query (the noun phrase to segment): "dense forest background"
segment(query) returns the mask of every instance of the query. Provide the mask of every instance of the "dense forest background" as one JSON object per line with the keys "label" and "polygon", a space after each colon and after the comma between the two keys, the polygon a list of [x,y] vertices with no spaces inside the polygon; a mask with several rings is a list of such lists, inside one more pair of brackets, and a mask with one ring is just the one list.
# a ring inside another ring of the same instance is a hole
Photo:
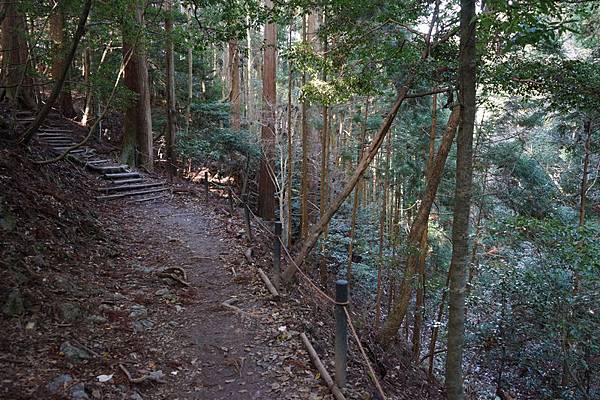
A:
{"label": "dense forest background", "polygon": [[[178,179],[201,181],[207,172],[212,182],[234,188],[265,221],[282,221],[284,243],[295,252],[297,262],[328,291],[336,278],[348,278],[354,299],[364,311],[360,329],[374,333],[383,347],[401,344],[415,365],[426,369],[430,380],[445,379],[449,398],[485,398],[600,399],[600,186],[596,185],[600,174],[600,3],[593,1],[423,1],[175,1],[27,1],[2,1],[2,97],[12,108],[36,110],[42,120],[45,104],[90,130],[86,140],[108,147],[123,163]],[[12,148],[30,144],[36,128],[4,115],[2,143]],[[292,280],[295,270],[290,266],[282,278]]]}

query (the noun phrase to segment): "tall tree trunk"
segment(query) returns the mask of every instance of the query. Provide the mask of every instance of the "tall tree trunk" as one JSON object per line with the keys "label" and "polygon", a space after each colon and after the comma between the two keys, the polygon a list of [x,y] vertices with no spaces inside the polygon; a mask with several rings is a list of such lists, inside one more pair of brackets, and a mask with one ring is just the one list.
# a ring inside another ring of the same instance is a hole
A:
{"label": "tall tree trunk", "polygon": [[583,168],[580,189],[579,219],[579,226],[583,226],[585,223],[586,204],[585,200],[586,196],[588,183],[589,165],[590,151],[592,128],[592,123],[591,119],[587,119],[584,125],[584,129],[586,130],[586,138],[584,144],[584,151]]}
{"label": "tall tree trunk", "polygon": [[[286,186],[287,208],[287,213],[285,235],[287,247],[292,245],[293,220],[293,191],[293,144],[292,135],[293,131],[292,122],[292,105],[293,72],[291,63],[288,60],[288,77],[287,100],[287,169]],[[289,30],[288,47],[291,48],[292,44],[293,28],[293,24],[289,24]]]}
{"label": "tall tree trunk", "polygon": [[252,52],[252,48],[250,16],[246,14],[246,23],[247,27],[246,32],[246,75],[245,73],[246,81],[246,87],[247,91],[246,96],[246,115],[248,123],[248,128],[250,128],[255,121],[254,104],[254,95],[252,85],[252,63],[253,59]]}
{"label": "tall tree trunk", "polygon": [[411,225],[407,241],[409,253],[402,281],[400,285],[400,291],[391,314],[389,314],[379,336],[380,341],[385,345],[389,344],[395,336],[406,315],[407,310],[411,299],[414,282],[414,276],[417,265],[418,255],[415,250],[419,248],[423,233],[427,226],[430,212],[442,175],[449,150],[452,144],[459,121],[460,117],[460,106],[454,106],[446,127],[446,131],[443,136],[427,183],[423,197],[415,218]]}
{"label": "tall tree trunk", "polygon": [[[63,7],[60,3],[56,8],[54,13],[50,17],[50,34],[53,44],[53,55],[51,71],[51,75],[55,80],[59,79],[67,61],[65,58],[68,57],[68,49],[64,28],[65,17]],[[64,84],[57,100],[56,105],[59,110],[64,117],[72,118],[76,116],[71,95],[70,84],[67,79]]]}
{"label": "tall tree trunk", "polygon": [[[277,35],[277,25],[273,22],[268,22],[264,28],[263,71],[263,96],[261,138],[263,154],[261,160],[259,176],[258,214],[266,220],[273,220],[275,208],[275,174],[274,166],[275,140],[276,86],[276,57]],[[273,0],[264,0],[265,7],[269,10],[273,8]]]}
{"label": "tall tree trunk", "polygon": [[124,82],[126,87],[137,95],[136,99],[129,105],[125,111],[121,160],[126,163],[133,166],[140,166],[149,171],[153,170],[152,123],[151,116],[149,84],[145,50],[140,32],[144,25],[142,3],[137,1],[131,6],[130,11],[133,17],[134,24],[124,26],[123,43],[123,56],[129,59],[125,68]]}
{"label": "tall tree trunk", "polygon": [[[319,210],[320,218],[322,218],[328,205],[329,187],[329,155],[330,151],[329,147],[330,135],[330,111],[328,105],[324,104],[322,110],[322,117],[323,123],[321,139],[321,162],[320,185],[320,195]],[[328,224],[324,226],[323,236],[321,242],[319,269],[319,274],[322,285],[326,286],[328,275],[327,267],[326,244],[328,229]],[[328,42],[326,36],[323,41],[324,59],[327,60]],[[327,82],[327,74],[324,69],[322,77],[323,82]],[[326,18],[324,14],[323,21]]]}
{"label": "tall tree trunk", "polygon": [[28,45],[26,39],[27,26],[24,14],[18,10],[18,2],[10,1],[4,1],[2,5],[3,11],[5,15],[1,25],[2,73],[1,79],[5,90],[4,95],[16,106],[32,110],[36,108],[36,105],[33,88],[33,79],[27,71],[29,62],[29,58]]}
{"label": "tall tree trunk", "polygon": [[[415,313],[412,342],[413,346],[412,350],[413,354],[413,361],[418,362],[420,356],[421,346],[421,333],[422,323],[424,319],[425,277],[425,265],[428,246],[428,225],[424,231],[421,239],[420,248],[417,271],[418,280],[416,292],[417,290],[415,305]],[[433,166],[435,151],[435,147],[437,120],[437,94],[432,95],[432,121],[430,130],[427,163],[425,178],[427,180]]]}
{"label": "tall tree trunk", "polygon": [[[362,184],[360,181],[354,189],[352,213],[351,218],[350,238],[348,248],[347,271],[347,281],[351,284],[353,279],[352,274],[353,255],[356,230],[357,215],[359,203],[359,198],[361,191]],[[369,100],[368,97],[365,103],[364,119],[362,124],[360,140],[357,161],[357,165],[362,158],[365,142],[367,127],[367,121],[369,110]]]}
{"label": "tall tree trunk", "polygon": [[[186,110],[186,125],[185,130],[186,134],[190,134],[190,126],[192,122],[192,118],[191,107],[193,99],[193,49],[191,43],[188,48],[187,54],[188,74],[188,96]],[[191,30],[191,8],[187,12],[187,26],[188,30]]]}
{"label": "tall tree trunk", "polygon": [[[307,100],[303,98],[301,106],[301,132],[302,142],[301,191],[300,195],[301,199],[301,240],[305,240],[307,238],[309,231],[309,207],[309,192],[309,147],[310,149],[308,126],[308,110],[309,106]],[[304,13],[302,21],[302,40],[305,44],[307,40],[307,17]],[[301,82],[303,87],[306,85],[307,79],[307,73],[303,70]]]}
{"label": "tall tree trunk", "polygon": [[230,104],[230,127],[234,132],[239,132],[241,128],[241,107],[240,84],[239,55],[238,43],[236,39],[231,39],[228,44],[229,52],[229,62],[230,84],[229,102]]}
{"label": "tall tree trunk", "polygon": [[91,49],[89,46],[85,48],[84,53],[83,69],[85,89],[85,103],[83,115],[81,121],[82,125],[86,126],[90,118],[92,113],[93,103],[93,95],[91,79],[90,80],[91,72]]}
{"label": "tall tree trunk", "polygon": [[375,309],[375,330],[378,331],[381,323],[382,295],[383,289],[383,275],[384,253],[385,237],[387,213],[389,186],[390,165],[392,146],[392,134],[389,134],[387,141],[387,145],[385,158],[383,188],[383,192],[382,207],[380,213],[379,236],[379,260],[377,274],[376,302]]}
{"label": "tall tree trunk", "polygon": [[445,386],[449,400],[461,400],[465,398],[463,383],[462,363],[464,339],[466,277],[468,265],[468,241],[469,220],[472,185],[472,172],[473,136],[476,111],[476,41],[475,0],[461,0],[460,21],[460,46],[458,83],[461,108],[461,118],[460,127],[457,137],[457,153],[456,182],[452,239],[453,252],[452,253],[449,298],[448,339],[448,348],[446,361]]}
{"label": "tall tree trunk", "polygon": [[176,104],[175,81],[175,67],[173,31],[173,7],[172,0],[165,0],[165,25],[166,47],[166,92],[167,97],[166,101],[167,111],[166,143],[167,167],[171,179],[177,174],[175,145],[176,141]]}

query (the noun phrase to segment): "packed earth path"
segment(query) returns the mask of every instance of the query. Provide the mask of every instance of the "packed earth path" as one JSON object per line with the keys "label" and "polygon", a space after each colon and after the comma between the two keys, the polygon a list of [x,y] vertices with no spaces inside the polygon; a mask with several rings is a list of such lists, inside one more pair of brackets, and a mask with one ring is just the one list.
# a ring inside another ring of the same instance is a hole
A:
{"label": "packed earth path", "polygon": [[[132,268],[139,278],[123,282],[123,293],[128,285],[132,285],[131,299],[142,304],[132,304],[130,316],[140,309],[139,316],[134,315],[133,330],[146,337],[147,344],[141,354],[135,354],[132,359],[139,357],[139,362],[124,365],[134,380],[145,369],[147,374],[162,368],[164,384],[147,383],[136,385],[134,393],[145,399],[314,399],[329,398],[328,390],[322,386],[303,348],[298,333],[288,328],[287,315],[281,311],[257,277],[256,269],[244,255],[249,247],[239,221],[217,205],[209,205],[193,196],[180,197],[122,208],[124,223],[118,228],[129,245]],[[167,277],[173,274],[177,280]],[[180,269],[186,272],[183,278]]]}

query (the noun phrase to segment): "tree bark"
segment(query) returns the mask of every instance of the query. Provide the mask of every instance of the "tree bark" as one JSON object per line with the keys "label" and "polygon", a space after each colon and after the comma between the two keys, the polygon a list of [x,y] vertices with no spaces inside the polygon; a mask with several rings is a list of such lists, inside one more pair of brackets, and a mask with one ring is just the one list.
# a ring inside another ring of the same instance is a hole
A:
{"label": "tree bark", "polygon": [[475,0],[461,0],[460,21],[460,28],[459,83],[459,96],[461,107],[461,116],[460,127],[457,138],[457,161],[455,199],[452,239],[453,250],[450,271],[448,333],[448,348],[446,361],[445,384],[448,400],[462,400],[466,397],[464,393],[462,364],[464,340],[465,306],[465,298],[469,240],[468,236],[472,183],[472,164],[474,123],[476,112],[476,43]]}
{"label": "tree bark", "polygon": [[166,142],[167,169],[171,179],[176,175],[177,169],[176,150],[175,152],[177,126],[176,119],[176,104],[175,81],[175,64],[174,51],[173,28],[173,9],[172,0],[165,0],[165,25],[166,47],[166,91],[167,98],[166,104],[167,124],[165,136]]}
{"label": "tree bark", "polygon": [[[291,63],[288,62],[288,77],[287,100],[287,176],[286,181],[287,213],[285,235],[287,247],[292,246],[293,218],[293,168],[293,144],[292,135],[293,131],[292,124],[292,105],[293,72],[292,70]],[[290,49],[292,45],[293,24],[289,24],[289,32],[288,45]]]}
{"label": "tree bark", "polygon": [[[64,59],[68,56],[67,51],[68,51],[64,29],[65,16],[63,6],[59,4],[56,8],[55,12],[50,16],[50,34],[53,44],[53,55],[51,71],[52,78],[56,80],[60,78],[62,72],[68,60]],[[72,118],[76,116],[73,104],[69,82],[65,81],[56,104],[61,114],[68,118]]]}
{"label": "tree bark", "polygon": [[132,166],[140,166],[149,171],[153,170],[153,143],[149,85],[145,51],[140,31],[144,25],[142,5],[138,0],[129,9],[135,23],[131,26],[125,25],[123,31],[123,57],[129,60],[125,66],[124,85],[138,97],[128,105],[125,111],[121,156],[122,161]]}
{"label": "tree bark", "polygon": [[418,250],[424,230],[426,229],[432,205],[436,195],[438,186],[441,180],[446,160],[456,132],[460,117],[460,107],[455,105],[449,118],[444,135],[440,144],[425,190],[422,200],[408,235],[407,242],[409,253],[402,281],[400,285],[400,291],[391,314],[387,318],[385,323],[379,336],[380,341],[387,347],[395,336],[406,315],[412,293],[414,282],[414,276],[417,265],[418,257]]}
{"label": "tree bark", "polygon": [[31,75],[27,73],[27,69],[29,61],[28,45],[26,39],[26,23],[25,16],[17,8],[18,2],[10,1],[4,1],[2,6],[4,15],[1,26],[2,73],[1,79],[5,90],[5,96],[16,106],[32,110],[36,108],[36,103],[34,99],[33,82]]}
{"label": "tree bark", "polygon": [[229,102],[230,104],[230,127],[232,131],[239,132],[241,128],[241,114],[240,81],[239,58],[239,50],[237,40],[231,39],[228,44],[229,52],[229,62],[230,84]]}
{"label": "tree bark", "polygon": [[[276,95],[276,57],[277,35],[277,25],[273,22],[268,22],[264,29],[263,70],[263,96],[261,138],[263,154],[261,160],[259,175],[259,185],[258,212],[261,217],[267,220],[273,220],[275,208],[275,178],[274,174],[275,170],[274,160],[275,146],[275,131]],[[273,9],[273,0],[265,0],[264,4],[267,9]]]}

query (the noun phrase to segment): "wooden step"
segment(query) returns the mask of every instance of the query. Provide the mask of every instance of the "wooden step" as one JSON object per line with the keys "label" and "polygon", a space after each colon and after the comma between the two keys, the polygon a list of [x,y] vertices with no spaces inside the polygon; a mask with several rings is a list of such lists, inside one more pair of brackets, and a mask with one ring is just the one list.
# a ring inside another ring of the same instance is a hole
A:
{"label": "wooden step", "polygon": [[[67,153],[70,154],[76,154],[80,155],[86,152],[82,149],[74,149],[76,150],[71,150]],[[67,148],[61,149],[63,148],[52,148],[56,151],[60,153],[66,152]]]}
{"label": "wooden step", "polygon": [[74,139],[72,135],[68,135],[60,133],[46,133],[42,134],[38,134],[38,137],[45,139],[50,139],[59,138],[59,139],[63,138]]}
{"label": "wooden step", "polygon": [[146,197],[140,198],[127,201],[127,203],[137,203],[141,202],[150,201],[167,197],[167,194],[159,194],[161,195]]}
{"label": "wooden step", "polygon": [[113,180],[112,183],[116,185],[144,182],[144,179],[140,177],[141,178],[122,179]]}
{"label": "wooden step", "polygon": [[113,161],[107,159],[103,159],[101,160],[91,160],[86,162],[86,165],[95,165],[108,163]]}
{"label": "wooden step", "polygon": [[122,198],[147,194],[161,192],[169,190],[168,186],[159,188],[144,190],[129,192],[119,193],[101,196],[97,196],[96,199],[101,200],[105,200]]}
{"label": "wooden step", "polygon": [[125,173],[126,171],[129,167],[128,165],[122,165],[104,166],[88,165],[89,168],[103,173],[118,173],[120,172]]}
{"label": "wooden step", "polygon": [[45,128],[41,128],[37,131],[40,132],[37,134],[44,134],[51,133],[49,134],[56,133],[68,133],[72,134],[74,130],[70,129],[61,128],[53,127],[43,127]]}
{"label": "wooden step", "polygon": [[140,177],[140,174],[137,172],[123,172],[121,173],[106,173],[102,176],[106,179],[112,179],[129,178]]}
{"label": "wooden step", "polygon": [[111,186],[98,189],[101,191],[108,192],[118,191],[142,189],[154,187],[164,186],[164,183],[159,182],[161,183],[153,183],[131,184],[127,184],[123,185]]}
{"label": "wooden step", "polygon": [[55,145],[60,146],[72,146],[73,144],[77,144],[73,141],[74,140],[68,139],[64,140],[45,140],[44,142]]}
{"label": "wooden step", "polygon": [[73,138],[63,137],[65,138],[59,137],[61,138],[55,137],[43,137],[39,139],[46,141],[47,142],[73,142]]}

